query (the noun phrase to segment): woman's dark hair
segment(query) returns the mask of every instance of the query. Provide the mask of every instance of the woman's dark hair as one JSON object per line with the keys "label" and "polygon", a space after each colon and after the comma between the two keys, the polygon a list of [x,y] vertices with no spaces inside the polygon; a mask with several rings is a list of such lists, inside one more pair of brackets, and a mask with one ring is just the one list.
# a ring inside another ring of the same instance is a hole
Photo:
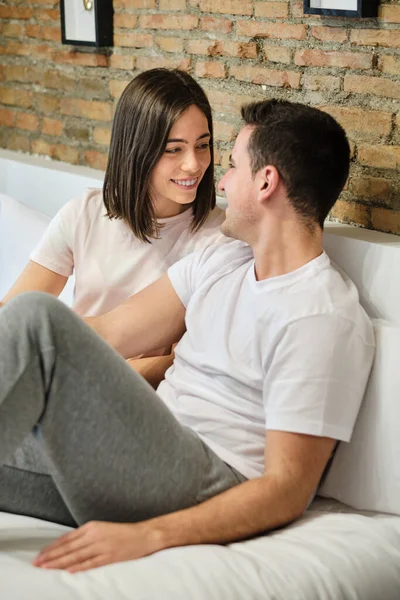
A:
{"label": "woman's dark hair", "polygon": [[328,114],[315,108],[300,104],[272,99],[267,101],[242,106],[242,117],[247,125],[255,126],[248,145],[253,175],[268,164],[275,166],[283,181],[290,201],[295,210],[303,219],[306,224],[317,223],[323,228],[324,220],[340,194],[348,177],[350,160],[350,149],[346,135],[342,127]]}
{"label": "woman's dark hair", "polygon": [[125,89],[117,105],[113,123],[108,160],[103,188],[103,195],[108,217],[123,219],[140,240],[150,242],[149,238],[158,236],[158,229],[153,207],[149,193],[149,181],[152,170],[164,152],[170,131],[174,124],[191,105],[197,106],[206,116],[211,137],[210,143],[211,161],[198,187],[196,198],[192,204],[193,218],[192,231],[200,228],[215,205],[216,201],[214,177],[213,130],[211,109],[208,99],[201,87],[190,75],[182,71],[159,68],[143,72],[133,79]]}

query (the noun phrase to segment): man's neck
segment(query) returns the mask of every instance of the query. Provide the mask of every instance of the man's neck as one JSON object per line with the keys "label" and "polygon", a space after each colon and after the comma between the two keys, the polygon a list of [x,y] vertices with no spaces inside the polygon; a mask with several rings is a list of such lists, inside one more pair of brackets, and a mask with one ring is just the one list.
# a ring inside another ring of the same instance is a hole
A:
{"label": "man's neck", "polygon": [[295,221],[291,221],[281,224],[275,224],[270,226],[268,231],[264,230],[256,242],[252,245],[255,261],[255,272],[257,280],[261,280],[286,274],[296,270],[317,257],[323,252],[322,241],[322,230],[317,226],[312,232],[304,226]]}

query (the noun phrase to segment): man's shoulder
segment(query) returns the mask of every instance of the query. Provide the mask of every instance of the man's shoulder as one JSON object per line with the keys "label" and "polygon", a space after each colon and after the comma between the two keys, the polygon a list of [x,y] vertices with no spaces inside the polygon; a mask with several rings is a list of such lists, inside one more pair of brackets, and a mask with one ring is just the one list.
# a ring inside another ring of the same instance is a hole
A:
{"label": "man's shoulder", "polygon": [[246,262],[253,258],[253,251],[248,245],[241,241],[228,238],[226,238],[225,243],[212,245],[199,252],[199,267],[206,268],[210,270],[232,269],[232,266],[237,266]]}

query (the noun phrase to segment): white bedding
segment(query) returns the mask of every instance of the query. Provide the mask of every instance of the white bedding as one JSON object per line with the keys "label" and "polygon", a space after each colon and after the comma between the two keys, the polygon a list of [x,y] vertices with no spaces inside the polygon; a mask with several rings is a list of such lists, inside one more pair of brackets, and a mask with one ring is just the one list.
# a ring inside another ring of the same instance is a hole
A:
{"label": "white bedding", "polygon": [[137,561],[118,564],[74,575],[61,571],[47,571],[31,567],[30,562],[40,548],[68,529],[67,528],[30,518],[0,513],[0,600],[273,600],[400,600],[400,517],[356,512],[334,501],[318,499],[303,518],[295,524],[265,536],[228,546],[197,546],[167,550]]}

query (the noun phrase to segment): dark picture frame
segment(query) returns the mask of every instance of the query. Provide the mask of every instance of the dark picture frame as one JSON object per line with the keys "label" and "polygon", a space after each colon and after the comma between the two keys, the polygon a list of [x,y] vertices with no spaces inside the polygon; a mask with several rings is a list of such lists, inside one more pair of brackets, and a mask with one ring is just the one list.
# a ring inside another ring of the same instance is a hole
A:
{"label": "dark picture frame", "polygon": [[[101,47],[113,45],[113,4],[112,0],[74,0],[60,0],[61,30],[63,44],[83,46],[88,46]],[[91,7],[89,10],[85,9],[85,4]]]}
{"label": "dark picture frame", "polygon": [[[378,10],[379,0],[343,0],[343,4],[348,6],[350,8],[340,9],[334,7],[338,4],[333,0],[322,0],[325,8],[322,8],[315,6],[317,0],[304,0],[304,14],[311,14],[327,16],[334,16],[352,18],[372,18],[378,16]],[[330,3],[333,8],[329,7]],[[352,7],[356,4],[356,8]]]}

